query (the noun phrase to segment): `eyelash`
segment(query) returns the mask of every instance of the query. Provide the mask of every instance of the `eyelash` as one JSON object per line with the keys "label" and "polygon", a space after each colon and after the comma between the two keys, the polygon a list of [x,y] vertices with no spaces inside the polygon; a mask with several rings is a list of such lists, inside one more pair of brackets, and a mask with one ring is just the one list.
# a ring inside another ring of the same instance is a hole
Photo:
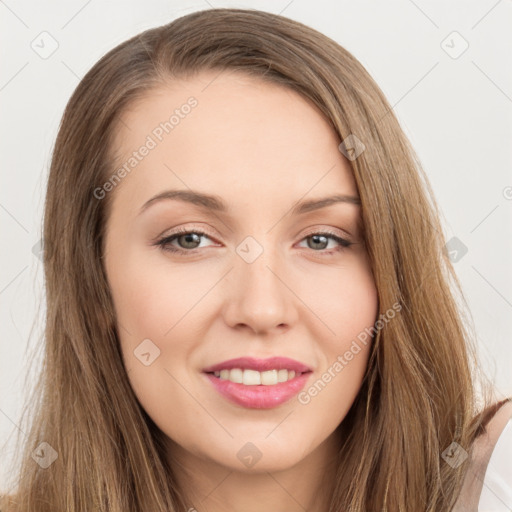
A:
{"label": "eyelash", "polygon": [[[204,231],[182,228],[168,236],[162,238],[156,242],[157,246],[161,247],[162,250],[170,252],[174,254],[186,256],[193,255],[199,248],[187,250],[178,248],[168,245],[173,241],[179,237],[186,234],[195,234],[212,239],[209,234]],[[334,240],[341,245],[337,248],[329,250],[312,251],[331,256],[353,245],[353,243],[327,230],[307,234],[301,241],[316,235],[324,236],[333,240]]]}

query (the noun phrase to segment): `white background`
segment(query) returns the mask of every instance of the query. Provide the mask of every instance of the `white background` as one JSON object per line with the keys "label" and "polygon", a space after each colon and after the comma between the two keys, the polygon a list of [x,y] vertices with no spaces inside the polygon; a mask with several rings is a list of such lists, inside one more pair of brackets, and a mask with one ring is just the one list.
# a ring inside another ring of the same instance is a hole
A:
{"label": "white background", "polygon": [[[121,0],[25,1],[6,0],[0,2],[0,46],[3,60],[0,72],[1,134],[0,222],[2,238],[0,269],[0,460],[7,460],[13,448],[24,397],[23,385],[29,359],[27,349],[38,345],[44,310],[41,261],[32,249],[41,238],[42,207],[49,162],[63,109],[80,78],[108,50],[142,30],[169,22],[182,15],[212,7],[250,7],[277,13],[302,22],[330,36],[358,58],[384,91],[412,142],[426,170],[443,213],[446,241],[456,235],[469,250],[455,265],[475,323],[482,363],[498,389],[498,396],[512,396],[512,270],[512,175],[511,171],[512,93],[512,0],[461,1],[348,1],[306,0],[227,2],[145,0],[141,2]],[[30,46],[39,42],[45,30],[59,43],[56,51],[44,60]],[[452,46],[452,53],[463,47],[452,31],[457,31],[470,45],[458,58],[452,58],[443,48]],[[37,364],[28,375],[27,386],[32,386]],[[0,467],[0,491],[5,481],[4,467]]]}

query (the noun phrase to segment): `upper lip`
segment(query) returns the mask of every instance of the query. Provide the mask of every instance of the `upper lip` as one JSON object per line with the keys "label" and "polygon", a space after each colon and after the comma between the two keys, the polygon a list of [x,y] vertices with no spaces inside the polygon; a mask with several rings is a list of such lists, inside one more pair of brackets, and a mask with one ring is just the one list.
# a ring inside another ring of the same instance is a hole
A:
{"label": "upper lip", "polygon": [[285,357],[272,357],[264,359],[260,359],[249,357],[240,357],[215,364],[203,369],[203,372],[209,373],[226,369],[240,368],[243,369],[249,369],[261,372],[276,369],[286,369],[295,371],[297,373],[303,373],[313,371],[308,366],[295,360]]}

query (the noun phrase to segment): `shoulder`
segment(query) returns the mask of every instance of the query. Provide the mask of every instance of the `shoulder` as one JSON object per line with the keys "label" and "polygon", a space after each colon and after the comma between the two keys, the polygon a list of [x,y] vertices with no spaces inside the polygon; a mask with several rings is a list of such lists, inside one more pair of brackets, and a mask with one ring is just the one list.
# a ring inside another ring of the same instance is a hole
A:
{"label": "shoulder", "polygon": [[487,428],[489,438],[492,445],[492,450],[489,461],[487,465],[481,494],[479,504],[484,510],[512,510],[512,402],[508,402],[490,422]]}
{"label": "shoulder", "polygon": [[485,428],[485,432],[481,439],[477,437],[476,443],[480,442],[489,444],[493,447],[495,446],[508,423],[512,418],[512,398],[509,398],[504,401],[495,414],[489,420]]}
{"label": "shoulder", "polygon": [[[476,506],[479,502],[484,484],[489,478],[488,470],[490,461],[497,457],[493,453],[502,435],[512,438],[512,429],[505,429],[512,418],[512,398],[508,398],[492,406],[484,412],[484,418],[482,431],[475,440],[473,444],[464,483],[456,507],[452,510],[459,511],[477,510]],[[507,466],[506,474],[512,474],[512,453],[500,454]]]}
{"label": "shoulder", "polygon": [[475,439],[474,444],[475,457],[473,461],[476,469],[485,471],[492,456],[495,448],[508,423],[512,418],[512,399],[509,398],[496,405],[490,417],[486,423],[484,431]]}
{"label": "shoulder", "polygon": [[488,410],[487,417],[484,421],[485,427],[478,437],[474,440],[474,452],[475,456],[471,461],[474,466],[479,466],[482,470],[482,466],[486,467],[497,443],[507,424],[512,418],[512,398],[509,398],[496,404]]}

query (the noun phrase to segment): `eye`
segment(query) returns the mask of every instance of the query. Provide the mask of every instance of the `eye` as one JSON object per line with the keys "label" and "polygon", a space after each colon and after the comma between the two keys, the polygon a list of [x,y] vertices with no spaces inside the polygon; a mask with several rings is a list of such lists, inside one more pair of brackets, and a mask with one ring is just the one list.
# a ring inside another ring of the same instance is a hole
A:
{"label": "eye", "polygon": [[[320,252],[323,254],[331,255],[341,251],[354,244],[350,241],[339,236],[335,233],[328,231],[318,232],[311,233],[302,239],[306,241],[308,247],[315,250],[313,252]],[[335,242],[335,247],[328,250],[326,250],[330,240],[331,241]],[[319,251],[315,249],[321,249]]]}
{"label": "eye", "polygon": [[[174,233],[157,241],[156,244],[164,250],[169,252],[186,256],[191,254],[195,254],[197,250],[201,248],[201,242],[203,238],[212,239],[209,234],[201,230],[179,229]],[[306,241],[309,248],[316,252],[327,255],[331,255],[343,250],[354,244],[352,242],[339,236],[335,233],[327,231],[315,232],[306,235],[300,242]],[[330,241],[335,242],[335,247],[327,250]],[[173,245],[175,241],[179,246]]]}
{"label": "eye", "polygon": [[[163,250],[175,253],[183,254],[185,255],[193,252],[200,247],[201,239],[204,238],[210,238],[207,233],[200,230],[180,229],[175,232],[175,233],[161,239],[157,243]],[[176,241],[181,245],[181,247],[177,247],[170,244]]]}

